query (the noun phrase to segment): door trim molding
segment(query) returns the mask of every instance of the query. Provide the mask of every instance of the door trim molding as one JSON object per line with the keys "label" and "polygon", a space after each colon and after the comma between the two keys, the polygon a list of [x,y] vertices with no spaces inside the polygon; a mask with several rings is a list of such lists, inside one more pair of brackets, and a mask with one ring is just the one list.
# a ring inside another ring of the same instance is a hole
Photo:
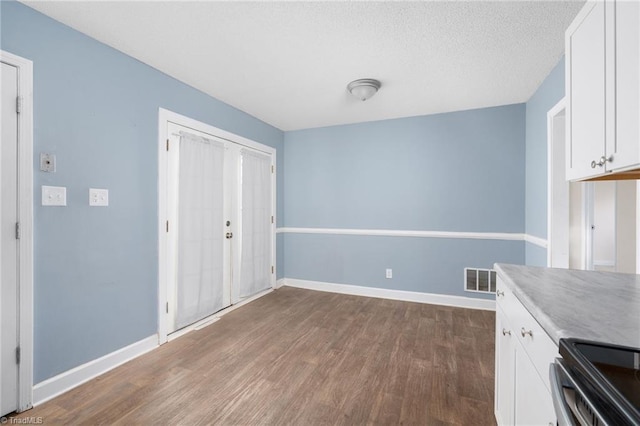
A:
{"label": "door trim molding", "polygon": [[33,62],[0,49],[0,60],[18,68],[18,94],[22,98],[18,126],[18,216],[21,234],[18,243],[19,263],[18,267],[19,315],[19,342],[21,353],[21,361],[18,367],[19,386],[18,393],[18,411],[23,411],[32,407],[33,395]]}
{"label": "door trim molding", "polygon": [[[554,177],[557,170],[557,165],[564,173],[566,170],[566,158],[561,161],[554,156],[554,147],[558,142],[554,135],[554,131],[555,119],[560,116],[563,110],[566,112],[566,98],[563,98],[554,105],[547,113],[547,241],[548,245],[547,250],[547,266],[552,266],[553,250],[555,249],[556,239],[551,231],[556,221],[564,225],[569,226],[569,216],[562,221],[554,215],[556,207],[554,201],[554,194],[559,190],[554,183]],[[568,268],[569,262],[568,240],[566,240],[567,248],[566,264]],[[568,187],[569,183],[565,180],[563,184],[567,187],[566,191],[568,194]],[[563,153],[566,147],[562,147]],[[567,230],[567,236],[569,231]]]}
{"label": "door trim molding", "polygon": [[[272,210],[274,218],[272,226],[272,265],[276,266],[276,238],[275,234],[276,226],[276,176],[277,172],[276,155],[276,149],[221,129],[163,108],[159,108],[158,117],[158,254],[159,258],[158,267],[158,341],[160,345],[168,342],[168,327],[166,311],[166,305],[168,300],[167,287],[167,268],[168,260],[167,245],[168,241],[165,222],[168,215],[168,201],[167,192],[168,184],[167,167],[168,157],[166,149],[167,133],[167,123],[173,123],[212,135],[218,138],[263,152],[271,155],[274,171],[271,176],[272,192]],[[276,274],[274,269],[271,279],[271,287],[276,289]]]}

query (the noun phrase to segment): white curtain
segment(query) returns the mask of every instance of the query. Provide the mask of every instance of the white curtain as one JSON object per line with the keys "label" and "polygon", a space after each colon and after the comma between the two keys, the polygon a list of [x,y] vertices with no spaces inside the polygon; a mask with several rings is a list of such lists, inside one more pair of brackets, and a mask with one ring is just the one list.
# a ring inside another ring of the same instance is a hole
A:
{"label": "white curtain", "polygon": [[241,156],[242,226],[240,276],[238,281],[240,297],[243,298],[254,294],[270,287],[271,275],[271,217],[272,213],[271,202],[271,160],[270,156],[248,149],[242,149]]}
{"label": "white curtain", "polygon": [[224,247],[223,206],[223,171],[225,149],[222,143],[190,134],[185,132],[181,132],[179,155],[178,264],[176,330],[199,320],[223,308],[223,251]]}

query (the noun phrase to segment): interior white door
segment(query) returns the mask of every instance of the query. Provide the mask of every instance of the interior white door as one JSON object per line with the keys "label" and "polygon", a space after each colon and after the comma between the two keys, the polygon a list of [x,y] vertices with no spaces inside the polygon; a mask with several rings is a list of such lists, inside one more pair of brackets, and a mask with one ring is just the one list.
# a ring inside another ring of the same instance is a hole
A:
{"label": "interior white door", "polygon": [[16,227],[18,221],[17,202],[17,159],[18,137],[18,115],[16,109],[16,101],[18,94],[18,71],[16,67],[2,63],[1,76],[1,112],[0,181],[1,186],[0,207],[0,322],[0,416],[18,409],[18,367],[16,355],[18,344],[18,283],[17,269],[18,265]]}
{"label": "interior white door", "polygon": [[586,215],[588,219],[586,232],[588,245],[586,263],[588,269],[612,272],[635,273],[636,269],[636,181],[597,181],[586,183],[587,192]]}
{"label": "interior white door", "polygon": [[591,223],[592,241],[591,259],[587,262],[594,270],[609,271],[616,271],[616,181],[598,181],[591,183],[592,197],[590,197],[591,203],[590,207],[592,221]]}

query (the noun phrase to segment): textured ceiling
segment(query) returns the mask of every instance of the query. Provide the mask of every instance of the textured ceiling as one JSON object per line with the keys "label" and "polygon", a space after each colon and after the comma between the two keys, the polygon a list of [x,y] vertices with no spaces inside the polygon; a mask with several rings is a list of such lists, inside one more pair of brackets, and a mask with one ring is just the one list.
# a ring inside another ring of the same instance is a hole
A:
{"label": "textured ceiling", "polygon": [[[564,53],[564,31],[582,6],[583,1],[419,2],[173,2],[23,1],[29,6],[233,106],[283,130],[290,130],[461,110],[527,101]],[[377,95],[365,102],[358,101],[346,91],[346,84],[357,78],[377,78],[383,85]]]}

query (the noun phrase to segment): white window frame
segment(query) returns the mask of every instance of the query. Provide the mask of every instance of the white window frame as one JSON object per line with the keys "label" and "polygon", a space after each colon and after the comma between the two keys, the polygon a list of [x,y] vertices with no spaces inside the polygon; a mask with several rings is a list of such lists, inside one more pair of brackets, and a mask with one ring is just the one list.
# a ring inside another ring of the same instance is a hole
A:
{"label": "white window frame", "polygon": [[169,211],[167,192],[168,182],[167,170],[168,160],[166,145],[169,138],[167,131],[168,124],[173,123],[212,135],[218,138],[257,150],[271,155],[273,170],[271,177],[272,192],[271,197],[271,204],[273,215],[273,219],[271,236],[272,240],[272,264],[274,268],[271,278],[271,288],[276,289],[276,175],[277,171],[276,162],[276,149],[221,129],[163,108],[159,108],[158,131],[158,253],[159,257],[158,268],[158,339],[160,346],[168,341],[168,317],[166,310],[168,299],[167,290],[168,286],[167,273],[168,258],[167,247],[168,241],[166,229],[166,222]]}
{"label": "white window frame", "polygon": [[19,257],[18,274],[19,309],[19,333],[20,363],[18,367],[18,412],[24,411],[32,407],[33,395],[33,62],[0,49],[0,61],[18,68],[18,93],[21,98],[21,108],[19,116],[18,130],[18,218],[20,225],[20,238],[18,242],[18,253]]}

